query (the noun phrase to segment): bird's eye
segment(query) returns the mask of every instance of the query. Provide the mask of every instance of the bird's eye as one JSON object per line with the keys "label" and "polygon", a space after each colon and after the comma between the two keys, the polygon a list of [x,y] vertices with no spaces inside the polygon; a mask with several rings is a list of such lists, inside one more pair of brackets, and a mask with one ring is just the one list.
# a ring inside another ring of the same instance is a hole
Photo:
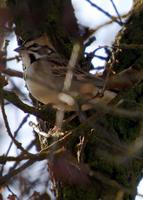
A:
{"label": "bird's eye", "polygon": [[42,47],[35,43],[33,44],[32,44],[26,48],[33,51],[36,51],[40,49]]}
{"label": "bird's eye", "polygon": [[31,64],[36,61],[36,59],[35,55],[30,53],[29,55],[30,61]]}
{"label": "bird's eye", "polygon": [[31,46],[34,47],[38,47],[40,46],[36,43],[35,43]]}

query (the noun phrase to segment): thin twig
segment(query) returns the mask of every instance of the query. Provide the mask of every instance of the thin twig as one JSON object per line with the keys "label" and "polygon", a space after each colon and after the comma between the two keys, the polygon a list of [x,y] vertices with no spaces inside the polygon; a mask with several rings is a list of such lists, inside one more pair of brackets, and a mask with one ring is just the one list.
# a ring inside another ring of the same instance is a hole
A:
{"label": "thin twig", "polygon": [[121,17],[119,13],[115,4],[113,0],[110,0],[115,11],[121,23],[122,25],[123,23]]}
{"label": "thin twig", "polygon": [[[27,120],[29,116],[29,114],[27,114],[22,121],[17,129],[14,133],[14,137],[15,139],[19,131],[22,127],[24,123],[26,123]],[[7,157],[12,146],[13,142],[13,140],[11,140],[11,141],[8,148],[6,153],[5,156]],[[5,163],[6,165],[6,161],[3,166],[2,164],[2,167],[0,173],[2,176],[3,172]]]}
{"label": "thin twig", "polygon": [[4,101],[2,91],[1,92],[1,108],[4,121],[5,125],[6,128],[9,136],[18,149],[19,149],[26,154],[29,154],[29,152],[28,152],[22,147],[21,143],[18,142],[13,135],[11,131],[7,117],[5,110]]}
{"label": "thin twig", "polygon": [[35,116],[44,120],[48,120],[47,117],[47,115],[45,115],[44,111],[41,111],[37,109],[34,107],[28,105],[22,102],[19,98],[14,92],[4,90],[3,91],[0,87],[0,90],[2,90],[3,96],[5,99],[14,105],[18,108],[22,110],[23,112],[31,114]]}
{"label": "thin twig", "polygon": [[[9,173],[2,177],[0,177],[0,186],[6,185],[10,180],[10,179],[18,174],[33,164],[37,161],[41,161],[42,160],[47,159],[49,158],[50,160],[51,156],[51,151],[47,151],[49,152],[44,153],[46,152],[39,153],[34,155],[35,154],[31,155],[25,155],[22,157],[12,157],[4,158],[4,155],[2,158],[4,163],[4,160],[9,158],[9,161],[21,161],[19,160],[23,161],[28,159],[28,161],[26,162],[18,168],[16,169],[11,170]],[[58,154],[63,151],[63,148],[61,148],[57,150],[53,152],[52,153],[54,154]]]}
{"label": "thin twig", "polygon": [[117,18],[116,18],[106,11],[100,7],[96,4],[89,0],[86,0],[89,4],[97,9],[101,12],[103,13],[112,20],[113,20],[121,26],[124,24],[122,22],[117,20]]}
{"label": "thin twig", "polygon": [[65,141],[71,134],[72,136],[72,132],[70,132],[68,133],[61,138],[55,141],[50,145],[44,149],[43,148],[41,152],[43,152],[47,151],[51,149],[56,149],[54,147],[58,146],[56,145],[59,144],[57,145],[65,143]]}
{"label": "thin twig", "polygon": [[[84,41],[88,39],[91,35],[95,34],[96,32],[102,28],[115,22],[117,22],[115,21],[119,18],[115,16],[116,17],[114,17],[110,20],[102,23],[102,24],[99,25],[94,29],[89,30],[87,34],[85,34],[85,36],[83,38]],[[127,18],[128,17],[130,12],[128,13],[124,14],[120,17],[124,18]]]}
{"label": "thin twig", "polygon": [[10,193],[18,200],[20,200],[17,196],[7,184],[7,188]]}
{"label": "thin twig", "polygon": [[129,44],[121,43],[118,45],[113,45],[113,47],[123,49],[129,49],[138,50],[142,50],[143,49],[143,45],[141,44],[134,44],[136,43]]}
{"label": "thin twig", "polygon": [[[15,170],[13,169],[17,169],[16,168],[20,162],[22,160],[17,159],[13,161],[16,161],[12,167],[11,166],[10,171]],[[35,139],[32,141],[31,142],[26,149],[28,152],[33,146],[34,144],[35,146]],[[24,153],[21,153],[19,156],[19,158],[25,157]],[[25,159],[24,158],[24,160],[25,160]],[[5,160],[5,162],[6,162],[6,161]]]}
{"label": "thin twig", "polygon": [[[79,56],[81,48],[81,46],[80,42],[78,42],[74,44],[70,59],[67,67],[67,72],[65,77],[63,89],[63,93],[66,92],[68,92],[70,89],[72,81],[73,75],[73,71],[75,66],[76,66]],[[64,106],[62,110],[58,110],[57,112],[56,121],[56,127],[60,129],[61,129],[63,121],[64,115]],[[72,97],[71,98],[72,100]],[[74,100],[73,101],[74,103]]]}
{"label": "thin twig", "polygon": [[13,77],[23,78],[23,73],[19,71],[7,68],[5,69],[0,69],[0,72],[4,73],[6,75]]}
{"label": "thin twig", "polygon": [[16,56],[14,57],[10,57],[5,59],[6,63],[7,62],[15,60],[18,62],[21,60],[20,56]]}
{"label": "thin twig", "polygon": [[6,175],[0,178],[0,186],[7,184],[10,180],[11,178],[24,170],[30,166],[36,161],[34,160],[28,160],[28,161],[18,168],[12,171]]}
{"label": "thin twig", "polygon": [[[17,129],[14,133],[14,135],[15,139],[19,131],[27,121],[27,119],[28,119],[30,115],[28,113],[22,120]],[[12,143],[14,142],[10,142]],[[11,144],[11,145],[12,145],[13,144]]]}
{"label": "thin twig", "polygon": [[77,63],[79,56],[79,55],[81,48],[81,44],[78,42],[74,44],[71,56],[68,64],[67,69],[66,78],[65,76],[63,91],[69,91],[69,90],[71,86],[73,75],[73,71]]}

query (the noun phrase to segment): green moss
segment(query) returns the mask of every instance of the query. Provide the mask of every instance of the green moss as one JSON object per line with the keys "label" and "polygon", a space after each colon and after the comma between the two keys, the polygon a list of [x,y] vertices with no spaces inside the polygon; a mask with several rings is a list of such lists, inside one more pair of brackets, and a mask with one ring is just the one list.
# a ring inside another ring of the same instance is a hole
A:
{"label": "green moss", "polygon": [[110,162],[105,161],[104,156],[103,158],[101,157],[99,158],[94,158],[93,162],[90,163],[91,170],[92,169],[96,170],[94,171],[98,170],[99,172],[99,170],[104,173],[107,174],[112,174],[113,172],[113,163],[108,163]]}
{"label": "green moss", "polygon": [[119,138],[123,140],[124,141],[128,142],[131,141],[136,138],[136,134],[138,134],[140,129],[140,125],[139,127],[140,122],[136,120],[132,120],[120,118],[116,118],[116,120],[114,117],[113,122],[113,124],[114,128],[118,134]]}
{"label": "green moss", "polygon": [[100,187],[100,184],[96,184],[94,187],[94,183],[93,185],[87,186],[85,188],[81,188],[80,185],[78,187],[74,186],[68,186],[68,185],[64,187],[64,192],[63,190],[64,197],[63,195],[63,200],[89,200],[89,199],[91,200],[95,200],[98,196],[98,194],[100,189],[99,185]]}
{"label": "green moss", "polygon": [[113,171],[114,171],[112,175],[112,176],[117,182],[126,187],[130,187],[131,182],[130,177],[130,171],[128,167],[123,165],[116,165]]}

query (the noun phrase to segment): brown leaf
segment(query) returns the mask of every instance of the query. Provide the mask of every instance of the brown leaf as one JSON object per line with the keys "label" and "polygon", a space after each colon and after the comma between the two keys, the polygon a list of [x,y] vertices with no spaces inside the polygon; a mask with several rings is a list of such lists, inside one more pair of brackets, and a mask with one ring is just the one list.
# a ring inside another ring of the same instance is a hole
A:
{"label": "brown leaf", "polygon": [[62,181],[62,183],[75,185],[86,186],[90,184],[90,181],[88,175],[88,171],[85,165],[78,163],[74,156],[72,156],[70,152],[66,151],[64,151],[57,156],[51,161],[49,167],[50,165],[50,169],[52,173],[52,174],[56,181]]}

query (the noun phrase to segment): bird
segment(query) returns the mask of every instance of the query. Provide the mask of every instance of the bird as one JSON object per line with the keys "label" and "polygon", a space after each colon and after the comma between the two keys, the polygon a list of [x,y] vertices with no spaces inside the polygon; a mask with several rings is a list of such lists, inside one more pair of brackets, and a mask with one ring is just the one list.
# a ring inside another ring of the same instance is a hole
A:
{"label": "bird", "polygon": [[32,96],[39,101],[44,104],[51,104],[55,108],[59,110],[63,109],[66,111],[75,111],[80,101],[80,110],[86,110],[91,109],[92,105],[101,102],[108,104],[117,95],[116,92],[107,89],[103,93],[102,91],[105,81],[104,79],[91,74],[82,70],[82,68],[75,66],[73,73],[73,77],[70,89],[67,91],[63,92],[64,81],[67,71],[68,60],[59,54],[53,45],[48,36],[44,35],[31,40],[25,41],[19,48],[15,49],[20,55],[22,60],[23,66],[24,78],[28,89]]}

